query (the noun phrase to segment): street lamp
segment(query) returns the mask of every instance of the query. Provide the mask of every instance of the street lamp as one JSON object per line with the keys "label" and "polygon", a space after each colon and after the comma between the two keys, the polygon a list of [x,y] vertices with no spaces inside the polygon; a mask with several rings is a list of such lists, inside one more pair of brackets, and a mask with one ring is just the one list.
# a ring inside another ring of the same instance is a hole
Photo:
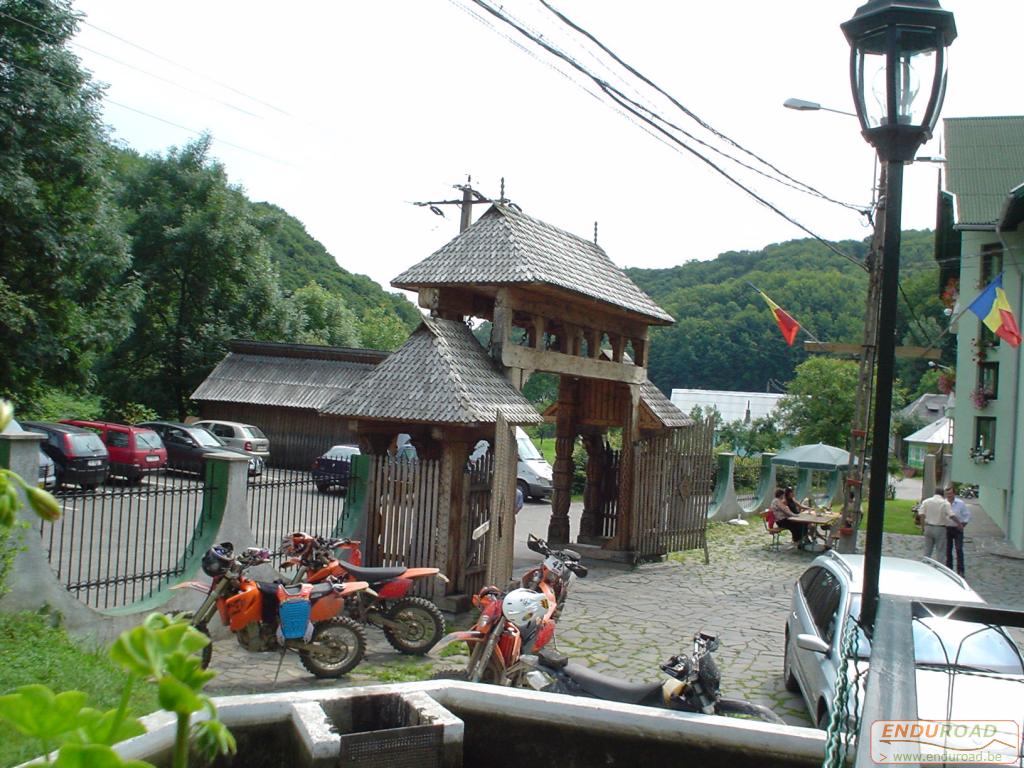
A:
{"label": "street lamp", "polygon": [[850,74],[854,102],[863,135],[885,165],[887,181],[884,210],[885,226],[882,260],[882,282],[878,325],[875,404],[862,600],[861,625],[870,634],[873,630],[877,608],[886,487],[895,344],[895,309],[897,305],[903,174],[903,164],[912,161],[919,147],[931,137],[942,105],[946,84],[945,51],[957,35],[952,13],[941,9],[938,0],[869,0],[841,27],[851,47]]}
{"label": "street lamp", "polygon": [[823,106],[819,103],[796,98],[789,98],[782,104],[786,108],[801,111],[827,111],[839,114],[856,117],[855,113]]}

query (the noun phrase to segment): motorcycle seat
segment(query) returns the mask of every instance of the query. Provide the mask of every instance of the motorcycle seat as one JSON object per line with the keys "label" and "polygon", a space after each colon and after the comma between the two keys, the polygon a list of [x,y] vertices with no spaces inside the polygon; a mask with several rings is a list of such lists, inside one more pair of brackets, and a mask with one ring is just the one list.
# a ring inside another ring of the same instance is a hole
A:
{"label": "motorcycle seat", "polygon": [[342,568],[357,580],[369,582],[371,585],[377,583],[401,577],[409,570],[405,567],[367,567],[357,566],[347,563],[342,563]]}
{"label": "motorcycle seat", "polygon": [[662,686],[660,682],[646,683],[638,683],[602,674],[579,664],[568,663],[562,671],[586,692],[596,698],[630,704],[638,704],[653,695],[660,698]]}

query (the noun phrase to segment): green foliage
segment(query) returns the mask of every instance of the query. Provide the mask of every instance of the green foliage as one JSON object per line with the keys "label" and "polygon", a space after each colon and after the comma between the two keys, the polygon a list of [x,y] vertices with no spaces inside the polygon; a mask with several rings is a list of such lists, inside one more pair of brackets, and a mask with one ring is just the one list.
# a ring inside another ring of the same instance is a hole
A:
{"label": "green foliage", "polygon": [[818,357],[809,359],[797,366],[795,378],[789,383],[788,394],[779,401],[780,420],[784,429],[791,433],[798,444],[823,443],[840,447],[847,445],[854,412],[854,396],[857,384],[858,364],[852,361]]}
{"label": "green foliage", "polygon": [[73,418],[91,420],[100,418],[103,414],[102,400],[100,396],[68,389],[48,389],[40,394],[33,404],[21,410],[26,420],[49,421],[56,421]]}
{"label": "green foliage", "polygon": [[356,316],[346,305],[344,299],[328,291],[315,282],[311,281],[301,288],[294,291],[289,299],[299,320],[300,329],[294,341],[299,343],[349,347],[357,347],[361,341]]}
{"label": "green foliage", "polygon": [[777,451],[781,443],[782,436],[773,418],[768,416],[755,419],[749,424],[739,420],[722,425],[717,432],[718,448],[725,448],[743,456]]}
{"label": "green foliage", "polygon": [[109,406],[106,412],[109,420],[117,423],[134,424],[147,421],[152,421],[159,418],[159,414],[154,410],[142,404],[133,402],[123,402]]}
{"label": "green foliage", "polygon": [[385,306],[375,306],[367,309],[363,314],[361,326],[361,336],[362,346],[367,348],[390,351],[397,349],[405,342],[410,332],[409,328],[398,315]]}

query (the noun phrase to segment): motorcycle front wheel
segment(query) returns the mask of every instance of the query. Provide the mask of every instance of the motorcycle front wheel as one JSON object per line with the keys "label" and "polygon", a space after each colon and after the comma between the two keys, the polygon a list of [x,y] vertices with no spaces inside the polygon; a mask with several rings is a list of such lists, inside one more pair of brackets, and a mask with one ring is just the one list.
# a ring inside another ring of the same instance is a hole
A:
{"label": "motorcycle front wheel", "polygon": [[400,630],[384,626],[383,631],[389,644],[400,653],[414,655],[424,655],[444,636],[445,624],[443,616],[438,608],[431,601],[418,597],[408,597],[396,601],[386,614],[387,618],[400,624]]}
{"label": "motorcycle front wheel", "polygon": [[316,649],[299,651],[300,661],[308,671],[319,678],[336,678],[347,673],[357,666],[365,655],[366,645],[365,634],[361,625],[348,617],[335,617],[315,624],[309,644]]}

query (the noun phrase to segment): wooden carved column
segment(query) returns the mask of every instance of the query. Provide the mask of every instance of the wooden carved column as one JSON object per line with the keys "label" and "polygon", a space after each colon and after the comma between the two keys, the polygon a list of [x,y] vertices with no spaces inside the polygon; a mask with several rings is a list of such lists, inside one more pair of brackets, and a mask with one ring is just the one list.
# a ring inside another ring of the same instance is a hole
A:
{"label": "wooden carved column", "polygon": [[467,462],[472,444],[466,441],[446,440],[441,447],[440,487],[438,497],[439,505],[436,535],[438,564],[449,578],[448,591],[454,591],[465,582],[463,570],[466,560],[464,526],[466,496],[464,489]]}
{"label": "wooden carved column", "polygon": [[582,544],[599,544],[603,541],[602,532],[602,509],[604,502],[602,495],[601,474],[603,470],[605,457],[604,437],[600,434],[588,434],[583,436],[583,443],[587,453],[586,482],[584,493],[584,507],[580,522],[579,535],[577,541]]}
{"label": "wooden carved column", "polygon": [[634,452],[635,444],[639,437],[639,385],[628,385],[630,394],[622,429],[622,444],[619,465],[619,494],[617,504],[617,520],[615,537],[604,544],[605,548],[627,551],[634,547],[632,530],[634,526]]}
{"label": "wooden carved column", "polygon": [[575,420],[579,381],[569,376],[561,376],[559,384],[558,405],[556,425],[556,456],[553,472],[552,512],[548,532],[548,543],[554,547],[563,547],[569,543],[569,509],[571,502],[573,471],[572,455],[575,435]]}

